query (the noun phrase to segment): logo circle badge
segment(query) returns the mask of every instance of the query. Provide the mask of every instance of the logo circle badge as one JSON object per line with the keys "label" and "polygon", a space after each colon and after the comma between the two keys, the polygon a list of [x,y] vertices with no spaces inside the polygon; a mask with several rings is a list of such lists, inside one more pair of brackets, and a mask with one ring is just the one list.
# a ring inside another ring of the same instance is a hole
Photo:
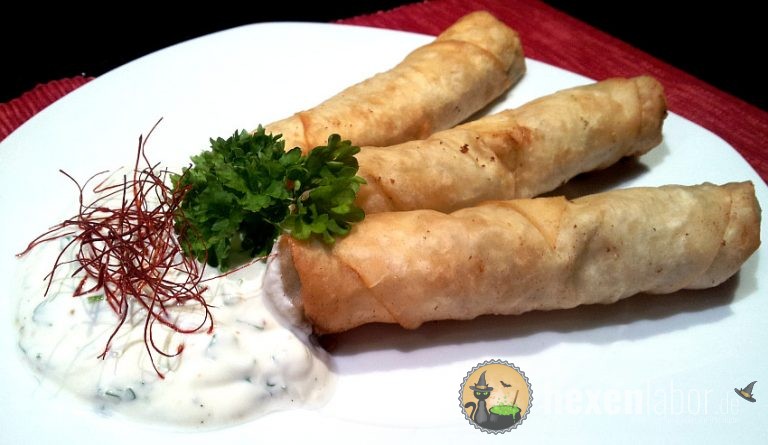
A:
{"label": "logo circle badge", "polygon": [[503,434],[517,427],[528,417],[533,399],[531,386],[529,380],[521,370],[513,364],[502,360],[489,360],[479,364],[469,371],[463,381],[459,393],[460,406],[465,417],[471,425],[484,432],[492,434]]}

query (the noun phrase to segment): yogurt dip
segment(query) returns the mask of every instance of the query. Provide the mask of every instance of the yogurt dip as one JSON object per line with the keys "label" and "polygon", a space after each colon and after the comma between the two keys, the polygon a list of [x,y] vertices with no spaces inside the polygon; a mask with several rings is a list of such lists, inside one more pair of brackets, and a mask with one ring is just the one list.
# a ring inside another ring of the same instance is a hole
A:
{"label": "yogurt dip", "polygon": [[[117,314],[98,295],[73,297],[72,293],[79,279],[69,277],[74,266],[55,277],[48,297],[44,296],[46,282],[42,279],[49,271],[59,251],[57,242],[42,244],[22,259],[23,265],[19,283],[20,295],[15,321],[19,336],[19,349],[34,371],[47,380],[91,403],[100,411],[120,413],[137,419],[170,425],[216,427],[242,422],[271,411],[296,407],[317,407],[326,400],[334,379],[325,353],[310,342],[309,329],[298,329],[286,320],[273,314],[262,295],[262,282],[265,270],[264,263],[256,263],[234,273],[209,281],[206,298],[214,318],[214,332],[201,331],[191,334],[181,334],[155,323],[152,328],[154,343],[172,354],[183,344],[183,352],[175,357],[154,356],[161,378],[152,366],[144,337],[146,311],[132,306],[126,321],[115,337],[104,359],[98,358],[119,321]],[[192,317],[190,325],[198,324],[201,316],[183,306],[171,308],[177,317]]]}

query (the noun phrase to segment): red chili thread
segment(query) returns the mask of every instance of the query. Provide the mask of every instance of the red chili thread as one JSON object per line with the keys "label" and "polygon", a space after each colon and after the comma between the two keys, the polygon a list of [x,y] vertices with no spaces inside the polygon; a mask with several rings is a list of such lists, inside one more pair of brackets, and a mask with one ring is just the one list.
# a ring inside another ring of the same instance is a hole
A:
{"label": "red chili thread", "polygon": [[[106,172],[102,171],[89,178],[82,186],[66,172],[59,170],[75,184],[79,191],[79,210],[76,215],[56,225],[32,241],[20,256],[24,255],[42,243],[72,236],[58,255],[51,270],[44,279],[48,281],[44,296],[48,295],[55,274],[59,268],[74,262],[77,266],[71,277],[83,274],[73,293],[74,298],[103,291],[105,301],[118,316],[118,323],[106,342],[105,348],[98,358],[105,359],[113,340],[126,321],[132,304],[138,304],[146,313],[143,336],[146,350],[155,371],[160,378],[165,378],[156,365],[156,355],[172,358],[183,353],[183,343],[174,351],[166,351],[155,343],[152,328],[156,322],[180,334],[213,333],[214,322],[210,307],[203,295],[207,288],[203,283],[204,264],[183,255],[183,249],[174,233],[174,218],[181,214],[180,206],[187,189],[175,190],[168,185],[170,172],[150,163],[146,155],[146,143],[162,118],[152,128],[145,138],[140,136],[132,177],[124,176],[121,183],[109,184],[108,177],[92,188],[96,198],[89,204],[84,204],[84,192],[89,183]],[[182,327],[169,310],[171,306],[196,305],[202,313],[202,321],[195,327]],[[74,260],[64,261],[64,253],[71,249],[75,250]],[[120,202],[119,206],[109,206],[117,198]]]}

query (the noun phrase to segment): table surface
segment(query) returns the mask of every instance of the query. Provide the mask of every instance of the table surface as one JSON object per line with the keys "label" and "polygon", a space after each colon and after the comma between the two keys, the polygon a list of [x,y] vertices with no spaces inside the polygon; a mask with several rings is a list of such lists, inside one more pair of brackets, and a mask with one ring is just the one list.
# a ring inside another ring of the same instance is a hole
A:
{"label": "table surface", "polygon": [[[657,78],[665,87],[670,110],[710,130],[728,142],[745,158],[764,180],[768,179],[768,151],[763,149],[763,143],[768,137],[768,113],[712,86],[619,40],[537,0],[435,0],[411,4],[373,14],[338,20],[338,23],[408,31],[436,35],[460,17],[475,10],[487,10],[518,31],[523,41],[526,56],[599,80],[610,77],[649,74]],[[20,97],[0,105],[0,141],[47,105],[92,79],[79,77],[58,79],[37,86]]]}

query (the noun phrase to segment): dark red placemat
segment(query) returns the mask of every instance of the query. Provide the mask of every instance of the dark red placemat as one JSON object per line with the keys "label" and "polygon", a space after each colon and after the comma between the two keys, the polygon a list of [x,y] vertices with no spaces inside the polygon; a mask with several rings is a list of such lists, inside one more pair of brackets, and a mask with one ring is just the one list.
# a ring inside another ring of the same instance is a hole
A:
{"label": "dark red placemat", "polygon": [[91,80],[90,77],[77,76],[75,77],[51,81],[47,83],[38,85],[21,96],[6,103],[0,103],[0,142],[22,124],[43,109],[68,93]]}
{"label": "dark red placemat", "polygon": [[[736,148],[758,172],[764,180],[768,179],[768,152],[763,149],[763,141],[768,139],[768,113],[714,87],[539,1],[533,0],[436,0],[417,3],[374,14],[341,20],[337,23],[351,24],[417,32],[436,35],[464,14],[480,9],[488,10],[521,33],[526,56],[596,79],[618,76],[632,76],[640,74],[652,74],[664,84],[671,110],[716,133]],[[0,140],[36,113],[71,90],[87,82],[88,78],[76,77],[54,81],[41,85],[8,103],[0,104]]]}
{"label": "dark red placemat", "polygon": [[599,80],[615,76],[654,75],[665,87],[670,110],[685,117],[714,132],[731,144],[757,171],[764,180],[768,180],[768,150],[763,149],[764,141],[768,139],[768,113],[712,86],[621,41],[537,0],[437,0],[413,4],[380,13],[342,20],[338,23],[370,26],[431,34],[435,35],[463,15],[478,9],[488,10],[520,33],[526,56]]}

